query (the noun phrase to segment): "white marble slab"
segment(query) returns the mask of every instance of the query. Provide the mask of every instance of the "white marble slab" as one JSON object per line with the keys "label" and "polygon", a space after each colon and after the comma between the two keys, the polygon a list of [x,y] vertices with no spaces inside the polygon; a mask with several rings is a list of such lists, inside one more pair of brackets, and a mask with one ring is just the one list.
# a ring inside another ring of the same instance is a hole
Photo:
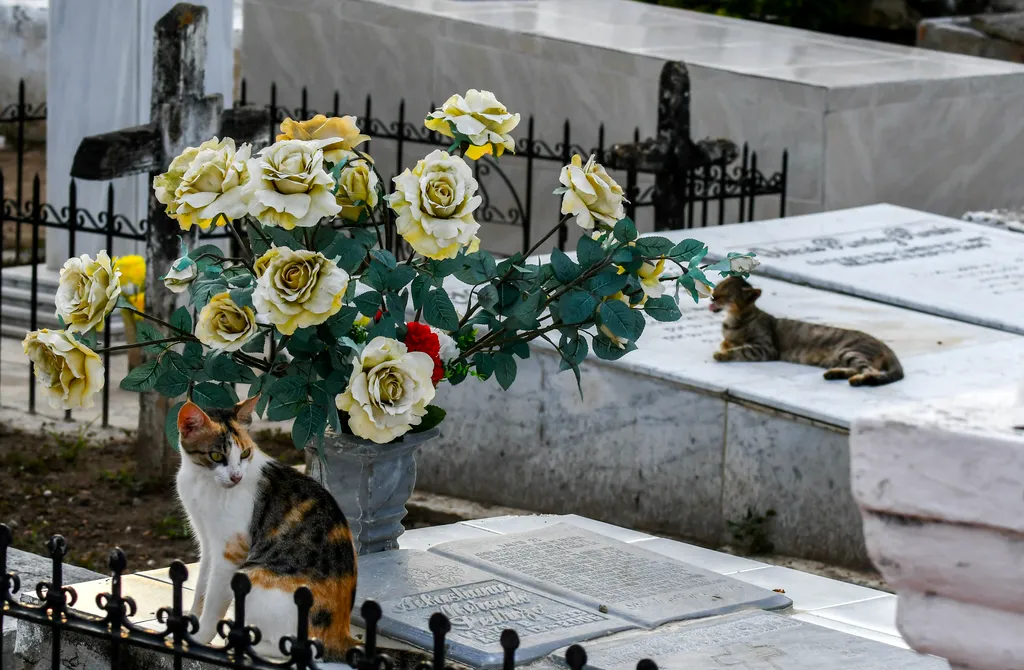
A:
{"label": "white marble slab", "polygon": [[[152,64],[155,23],[178,2],[174,0],[49,0],[47,131],[47,201],[58,210],[67,206],[69,175],[75,153],[83,137],[148,123],[152,81]],[[233,85],[232,0],[195,0],[209,9],[205,92],[223,94],[226,108],[231,106]],[[115,192],[115,211],[134,223],[145,217],[149,183],[147,175],[102,182],[77,181],[78,207],[92,211],[94,217],[107,209],[107,184],[113,184]],[[68,233],[52,228],[47,233],[47,264],[52,270],[60,267],[68,256]],[[103,235],[79,234],[76,243],[76,254],[93,253],[106,246]],[[113,253],[140,253],[142,245],[128,240],[116,240]]]}
{"label": "white marble slab", "polygon": [[1024,238],[1017,233],[885,204],[805,216],[690,231],[675,231],[665,236],[675,241],[696,235],[710,246],[712,257],[731,251],[753,251],[761,262],[757,277],[769,276],[1024,335],[1024,311],[1013,308],[1024,300]]}

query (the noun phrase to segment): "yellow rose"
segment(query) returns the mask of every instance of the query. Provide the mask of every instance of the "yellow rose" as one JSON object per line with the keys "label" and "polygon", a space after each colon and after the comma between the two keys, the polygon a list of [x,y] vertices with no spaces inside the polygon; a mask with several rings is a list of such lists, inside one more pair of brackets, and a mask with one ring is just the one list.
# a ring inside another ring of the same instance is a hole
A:
{"label": "yellow rose", "polygon": [[515,143],[510,134],[520,121],[520,114],[510,114],[505,106],[497,100],[492,92],[470,89],[464,98],[460,95],[454,95],[447,100],[442,107],[428,115],[424,125],[430,130],[438,132],[447,137],[454,138],[452,127],[460,134],[468,138],[472,146],[466,150],[466,157],[475,160],[486,154],[494,154],[500,157],[505,150],[515,153]]}
{"label": "yellow rose", "polygon": [[68,332],[86,333],[92,329],[102,330],[105,318],[113,311],[121,294],[120,273],[114,268],[106,251],[101,250],[94,261],[87,255],[69,259],[60,270],[59,286],[55,297],[56,313],[63,321]]}
{"label": "yellow rose", "polygon": [[[130,304],[137,310],[144,313],[145,301],[145,296],[144,292],[137,292],[127,298]],[[137,314],[136,317],[142,319]]]}
{"label": "yellow rose", "polygon": [[575,217],[577,225],[586,230],[593,230],[597,224],[612,226],[625,217],[625,200],[622,188],[610,177],[602,166],[598,164],[592,155],[585,165],[578,154],[573,156],[570,164],[562,168],[559,179],[564,188],[561,209],[563,215],[570,214]]}
{"label": "yellow rose", "polygon": [[249,213],[263,225],[276,226],[289,230],[299,227],[307,228],[316,226],[322,218],[336,215],[342,209],[333,196],[334,181],[324,168],[324,153],[316,141],[282,140],[260,151],[259,156],[249,162],[250,181],[246,189],[249,203]]}
{"label": "yellow rose", "polygon": [[238,350],[256,335],[258,331],[254,310],[248,307],[241,307],[231,300],[229,292],[223,292],[212,297],[199,313],[196,329],[196,337],[204,344],[215,350],[231,352]]}
{"label": "yellow rose", "polygon": [[65,332],[43,329],[29,333],[23,341],[24,352],[34,364],[34,374],[45,394],[51,407],[55,409],[88,409],[94,406],[93,396],[104,387],[104,369],[100,356]]}
{"label": "yellow rose", "polygon": [[425,414],[427,405],[434,397],[435,391],[432,379],[434,364],[430,356],[422,352],[410,352],[403,343],[390,338],[376,337],[367,344],[360,356],[353,364],[353,373],[346,389],[336,400],[337,409],[349,413],[348,426],[356,436],[381,444],[387,443],[403,435],[420,422]]}
{"label": "yellow rose", "polygon": [[[663,257],[655,264],[645,260],[638,272],[641,287],[645,295],[638,304],[643,306],[648,298],[656,298],[662,296],[666,289],[659,279],[664,272],[666,261]],[[621,266],[616,266],[620,275],[626,272],[625,268]],[[628,246],[635,246],[635,242],[630,242]]]}
{"label": "yellow rose", "polygon": [[258,279],[253,301],[259,314],[266,317],[283,334],[290,335],[300,328],[321,324],[340,311],[349,280],[348,274],[320,253],[306,250],[295,250],[281,247]]}
{"label": "yellow rose", "polygon": [[[281,133],[276,137],[276,141],[289,140],[319,140],[324,152],[324,159],[331,163],[337,163],[350,151],[363,142],[369,140],[369,136],[361,134],[356,124],[356,118],[352,116],[334,117],[329,118],[319,113],[310,120],[299,122],[286,118],[281,124]],[[324,142],[330,139],[336,139],[332,142]]]}
{"label": "yellow rose", "polygon": [[351,221],[358,221],[365,210],[375,208],[379,200],[378,188],[379,182],[376,171],[371,168],[367,159],[351,152],[346,156],[349,160],[341,170],[338,181],[338,189],[335,196],[338,203],[341,207],[341,217]]}
{"label": "yellow rose", "polygon": [[272,260],[278,256],[280,250],[275,246],[271,246],[263,255],[256,259],[253,266],[257,277],[258,278],[263,275]]}
{"label": "yellow rose", "polygon": [[405,171],[393,179],[397,190],[387,197],[390,207],[397,213],[396,228],[415,251],[428,258],[439,260],[454,258],[465,247],[470,254],[478,250],[479,240],[475,234],[480,227],[472,215],[483,201],[477,194],[478,184],[473,175],[473,171],[461,157],[449,155],[446,151],[436,150],[418,162],[414,169]]}
{"label": "yellow rose", "polygon": [[146,278],[146,266],[145,259],[139,255],[118,256],[114,261],[113,268],[121,273],[120,281],[123,289],[127,283],[139,288],[144,286]]}
{"label": "yellow rose", "polygon": [[168,216],[177,221],[182,229],[188,231],[194,224],[205,230],[215,221],[219,227],[246,214],[245,192],[241,187],[249,178],[247,162],[250,157],[251,147],[245,143],[237,150],[231,137],[220,140],[215,137],[203,143],[196,149],[188,148],[172,162],[168,172],[154,179],[154,187],[158,200],[165,205]]}
{"label": "yellow rose", "polygon": [[360,314],[356,318],[353,325],[358,327],[365,328],[369,327],[371,325],[372,321],[370,317]]}

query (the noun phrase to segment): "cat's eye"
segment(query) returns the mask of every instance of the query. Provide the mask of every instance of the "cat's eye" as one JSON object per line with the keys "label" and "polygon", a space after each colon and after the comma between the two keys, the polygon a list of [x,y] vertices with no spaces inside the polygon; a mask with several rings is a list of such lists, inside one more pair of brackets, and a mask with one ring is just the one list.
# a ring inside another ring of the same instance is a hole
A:
{"label": "cat's eye", "polygon": [[241,452],[241,459],[243,460],[248,459],[251,454],[251,448],[247,448]]}
{"label": "cat's eye", "polygon": [[223,454],[219,452],[210,452],[209,455],[210,460],[215,463],[222,463],[225,459]]}

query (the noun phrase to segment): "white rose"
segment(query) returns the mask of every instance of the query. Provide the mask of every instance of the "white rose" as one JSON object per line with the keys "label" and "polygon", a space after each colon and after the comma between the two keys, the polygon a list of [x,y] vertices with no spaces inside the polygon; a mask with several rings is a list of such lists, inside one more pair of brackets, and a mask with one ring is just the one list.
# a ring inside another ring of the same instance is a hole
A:
{"label": "white rose", "polygon": [[166,275],[161,278],[166,288],[177,294],[186,291],[198,275],[198,269],[196,263],[186,256],[175,260],[172,264]]}
{"label": "white rose", "polygon": [[452,95],[440,109],[434,111],[426,118],[425,125],[429,130],[436,131],[449,138],[453,138],[452,125],[458,133],[467,137],[472,145],[466,151],[466,156],[471,159],[477,159],[484,155],[493,153],[499,157],[506,150],[514,153],[515,143],[510,134],[520,121],[520,114],[510,114],[504,104],[498,101],[492,92],[470,89],[464,98],[460,95]]}
{"label": "white rose", "polygon": [[752,257],[740,256],[739,257],[730,258],[730,269],[732,272],[743,273],[749,273],[760,265],[759,261]]}
{"label": "white rose", "polygon": [[307,228],[317,225],[322,218],[335,216],[342,210],[332,192],[335,185],[329,173],[325,172],[322,144],[331,140],[306,141],[300,140],[282,140],[260,151],[259,157],[249,161],[250,180],[246,188],[250,214],[263,225],[276,226],[289,230],[299,227]]}
{"label": "white rose", "polygon": [[367,344],[359,358],[353,363],[353,372],[347,388],[336,400],[337,409],[349,413],[348,426],[356,436],[381,444],[388,443],[403,435],[422,420],[429,402],[434,398],[435,390],[431,380],[434,364],[430,356],[422,352],[409,352],[405,344],[389,338],[376,337]]}
{"label": "white rose", "polygon": [[215,350],[231,352],[239,350],[258,333],[255,313],[251,308],[238,306],[230,297],[229,292],[223,292],[212,297],[207,305],[201,310],[197,320],[196,337],[204,344]]}
{"label": "white rose", "polygon": [[349,275],[320,253],[306,250],[294,250],[282,247],[276,251],[257,281],[253,301],[259,314],[264,315],[283,334],[290,335],[300,328],[321,324],[339,311],[349,283]]}
{"label": "white rose", "polygon": [[437,335],[439,342],[439,355],[443,363],[447,364],[459,356],[460,351],[454,339],[449,334],[442,330],[433,326],[430,326],[431,331]]}
{"label": "white rose", "polygon": [[248,179],[248,162],[252,148],[246,143],[236,150],[233,138],[219,140],[215,137],[196,148],[189,147],[172,162],[168,172],[154,178],[154,188],[158,201],[166,205],[166,213],[186,231],[196,224],[204,231],[215,221],[218,227],[245,215],[247,208],[243,186]]}
{"label": "white rose", "polygon": [[584,166],[580,155],[573,156],[570,164],[563,167],[558,178],[564,188],[561,209],[563,215],[570,214],[575,217],[577,225],[586,230],[593,230],[598,223],[612,226],[625,217],[625,201],[623,189],[608,175],[603,166],[597,163],[593,155]]}
{"label": "white rose", "polygon": [[24,352],[35,365],[34,374],[45,394],[51,407],[55,409],[88,409],[94,406],[94,395],[104,387],[104,368],[100,356],[65,332],[44,329],[29,333],[23,341]]}
{"label": "white rose", "polygon": [[105,250],[100,250],[94,260],[87,255],[69,259],[60,270],[59,286],[55,297],[56,315],[62,319],[68,332],[85,333],[93,329],[102,330],[105,318],[113,311],[121,294],[120,279],[121,273],[114,268],[111,260]]}
{"label": "white rose", "polygon": [[469,165],[461,157],[449,155],[446,151],[436,150],[418,162],[414,169],[406,171],[393,179],[397,190],[387,198],[390,206],[397,214],[396,229],[415,251],[428,258],[439,260],[453,258],[466,246],[470,254],[479,248],[479,240],[475,234],[480,226],[472,216],[483,200],[477,194],[478,184]]}

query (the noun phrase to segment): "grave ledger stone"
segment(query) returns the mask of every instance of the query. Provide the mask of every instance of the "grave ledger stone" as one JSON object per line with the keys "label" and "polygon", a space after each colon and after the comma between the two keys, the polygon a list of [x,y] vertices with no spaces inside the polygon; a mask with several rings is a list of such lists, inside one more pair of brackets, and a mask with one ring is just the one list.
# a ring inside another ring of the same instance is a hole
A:
{"label": "grave ledger stone", "polygon": [[[885,645],[827,630],[762,610],[788,608],[792,603],[784,595],[696,567],[569,524],[559,523],[531,532],[443,543],[425,551],[403,550],[370,555],[362,562],[358,589],[361,597],[376,600],[384,610],[379,631],[388,636],[429,648],[433,640],[425,625],[433,612],[443,612],[453,624],[448,640],[450,658],[481,668],[501,667],[503,655],[499,640],[503,629],[515,628],[521,639],[517,662],[540,660],[541,668],[553,664],[559,649],[583,641],[592,653],[588,668],[603,669],[633,668],[641,658],[651,658],[662,667],[708,668],[726,665],[753,668],[913,668],[945,668],[946,664]],[[777,666],[771,660],[784,658],[789,665]]]}
{"label": "grave ledger stone", "polygon": [[[762,264],[757,274],[855,296],[1018,334],[1024,334],[1024,311],[1018,308],[1024,301],[1024,237],[1017,233],[886,204],[804,216],[704,229],[697,236],[711,248],[710,259],[729,251],[753,251]],[[690,236],[692,232],[677,231],[664,235],[675,242]]]}

